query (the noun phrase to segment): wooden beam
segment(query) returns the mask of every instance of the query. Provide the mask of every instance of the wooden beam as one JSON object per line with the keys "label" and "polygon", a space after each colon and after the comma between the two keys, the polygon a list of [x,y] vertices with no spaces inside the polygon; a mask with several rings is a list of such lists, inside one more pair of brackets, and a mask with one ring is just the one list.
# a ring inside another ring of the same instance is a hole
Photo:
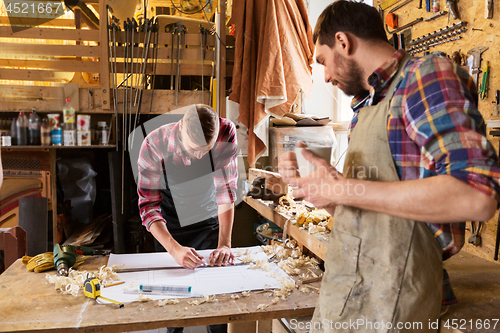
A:
{"label": "wooden beam", "polygon": [[113,89],[110,86],[109,50],[108,31],[108,10],[106,5],[107,1],[105,0],[100,0],[99,13],[99,22],[100,44],[101,52],[100,63],[101,67],[100,72],[100,76],[99,78],[102,91],[102,106],[104,110],[110,110],[111,101],[110,96],[110,89]]}
{"label": "wooden beam", "polygon": [[55,19],[47,22],[47,19],[39,18],[14,17],[7,17],[3,16],[5,17],[0,17],[0,25],[25,26],[44,26],[67,27],[74,27],[74,20],[70,19]]}
{"label": "wooden beam", "polygon": [[0,59],[0,67],[19,67],[32,68],[56,71],[63,72],[88,72],[95,73],[99,72],[100,68],[99,62],[88,61],[66,60],[28,60],[6,59]]}
{"label": "wooden beam", "polygon": [[22,38],[45,39],[68,40],[91,41],[99,41],[99,34],[97,31],[89,30],[72,29],[50,28],[31,28],[17,32],[12,32],[11,27],[7,26],[0,26],[0,37]]}
{"label": "wooden beam", "polygon": [[68,80],[68,74],[64,74],[64,72],[58,72],[39,70],[10,69],[0,69],[0,80],[12,80],[35,81],[58,81],[63,82]]}
{"label": "wooden beam", "polygon": [[47,56],[72,56],[100,57],[102,51],[100,46],[67,45],[34,44],[11,43],[1,43],[1,51],[3,55],[16,56],[20,54],[38,55]]}
{"label": "wooden beam", "polygon": [[26,86],[12,86],[0,85],[0,100],[13,99],[34,99],[32,98],[41,99],[63,99],[63,87],[48,87]]}

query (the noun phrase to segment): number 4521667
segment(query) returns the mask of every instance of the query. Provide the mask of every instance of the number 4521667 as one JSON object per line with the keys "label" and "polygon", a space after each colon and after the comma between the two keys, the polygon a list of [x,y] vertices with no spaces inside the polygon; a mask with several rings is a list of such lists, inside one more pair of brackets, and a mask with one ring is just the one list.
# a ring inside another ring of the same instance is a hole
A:
{"label": "number 4521667", "polygon": [[35,15],[39,14],[58,15],[62,15],[64,12],[64,7],[62,2],[52,2],[54,3],[44,1],[39,3],[33,2],[19,2],[13,1],[11,2],[5,1],[7,15],[16,14]]}
{"label": "number 4521667", "polygon": [[463,330],[461,329],[482,330],[495,330],[500,319],[472,319],[468,320],[464,319],[447,319],[443,325],[445,328],[452,329],[458,329]]}

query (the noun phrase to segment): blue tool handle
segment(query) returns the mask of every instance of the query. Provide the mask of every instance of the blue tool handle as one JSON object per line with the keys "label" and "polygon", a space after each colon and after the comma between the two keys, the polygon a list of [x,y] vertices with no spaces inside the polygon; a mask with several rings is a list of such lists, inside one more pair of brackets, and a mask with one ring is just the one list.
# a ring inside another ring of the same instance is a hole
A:
{"label": "blue tool handle", "polygon": [[429,12],[431,11],[431,0],[426,0],[426,11]]}

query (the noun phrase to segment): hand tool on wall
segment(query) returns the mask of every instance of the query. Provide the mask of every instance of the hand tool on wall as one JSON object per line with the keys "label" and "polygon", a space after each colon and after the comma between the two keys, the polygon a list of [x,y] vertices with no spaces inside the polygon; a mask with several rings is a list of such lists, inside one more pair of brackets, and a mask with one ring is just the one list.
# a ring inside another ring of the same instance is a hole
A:
{"label": "hand tool on wall", "polygon": [[454,19],[460,19],[459,12],[458,13],[457,1],[459,0],[446,0],[446,3],[453,18]]}
{"label": "hand tool on wall", "polygon": [[423,21],[423,19],[424,18],[420,17],[411,22],[392,31],[388,31],[388,33],[393,34],[393,33],[397,33],[406,29],[418,23]]}
{"label": "hand tool on wall", "polygon": [[385,24],[386,22],[386,26],[390,27],[393,29],[398,28],[398,17],[397,15],[393,13],[389,13],[386,17]]}
{"label": "hand tool on wall", "polygon": [[175,29],[176,31],[175,23],[173,23],[165,26],[165,33],[171,33],[171,46],[170,44],[171,50],[171,66],[170,85],[170,90],[173,90],[174,80],[174,47],[175,33],[176,35]]}
{"label": "hand tool on wall", "polygon": [[199,27],[200,31],[200,36],[201,56],[201,76],[202,96],[202,104],[206,104],[204,102],[204,62],[206,54],[207,42],[207,38],[209,31],[208,29],[202,27],[201,23]]}
{"label": "hand tool on wall", "polygon": [[77,257],[80,255],[105,255],[110,253],[108,251],[96,250],[89,247],[79,246],[65,245],[55,244],[53,251],[53,263],[59,275],[66,276],[68,275],[69,268],[74,266],[77,261]]}
{"label": "hand tool on wall", "polygon": [[382,12],[388,8],[401,1],[402,0],[387,0],[380,4],[379,4],[377,8],[383,20],[384,17],[384,13]]}
{"label": "hand tool on wall", "polygon": [[475,83],[477,88],[478,81],[479,71],[480,73],[481,55],[482,53],[489,49],[489,47],[481,46],[477,46],[467,52],[467,54],[472,55],[473,57],[473,65],[471,69],[472,70],[470,73],[473,77]]}
{"label": "hand tool on wall", "polygon": [[481,244],[481,237],[479,233],[483,225],[483,222],[477,222],[471,221],[471,235],[469,239],[468,238],[468,243],[469,243],[475,246],[480,246]]}
{"label": "hand tool on wall", "polygon": [[493,109],[493,116],[500,116],[500,106],[499,108],[500,100],[500,90],[496,90],[495,95],[495,101],[491,102],[494,104]]}
{"label": "hand tool on wall", "polygon": [[180,22],[177,23],[179,23],[176,30],[177,32],[177,57],[176,62],[177,60],[176,80],[175,101],[175,105],[178,105],[178,94],[181,87],[181,75],[180,71],[181,69],[180,65],[181,49],[181,39],[183,36],[185,41],[185,35],[187,31],[186,27]]}
{"label": "hand tool on wall", "polygon": [[103,299],[109,302],[119,305],[119,308],[123,308],[125,304],[110,299],[105,297],[101,296],[101,287],[99,281],[99,279],[95,277],[88,277],[87,275],[87,279],[84,282],[84,288],[83,288],[85,296],[97,300],[98,298]]}
{"label": "hand tool on wall", "polygon": [[388,27],[394,28],[398,28],[398,17],[394,12],[414,0],[407,0],[391,9],[385,19],[385,27],[387,32],[390,33]]}
{"label": "hand tool on wall", "polygon": [[425,18],[424,17],[424,21],[430,21],[441,16],[448,14],[448,12],[446,11],[441,11],[437,12]]}
{"label": "hand tool on wall", "polygon": [[431,0],[426,0],[426,11],[429,12],[431,11]]}
{"label": "hand tool on wall", "polygon": [[[130,100],[128,110],[128,119],[127,123],[128,125],[126,133],[128,139],[129,136],[132,129],[131,126],[132,121],[133,103],[134,80],[134,76],[136,73],[138,66],[134,66],[134,47],[135,45],[134,41],[134,37],[138,27],[137,21],[133,18],[131,18],[132,23],[131,27],[132,29],[131,36],[132,34],[131,43],[131,69],[130,92]],[[125,143],[128,147],[128,141],[125,141]],[[134,88],[137,89],[137,86]]]}
{"label": "hand tool on wall", "polygon": [[492,19],[493,15],[493,10],[494,0],[485,0],[485,19]]}
{"label": "hand tool on wall", "polygon": [[484,61],[483,67],[482,68],[483,76],[482,83],[478,92],[479,95],[482,101],[486,96],[487,87],[489,72],[489,61]]}

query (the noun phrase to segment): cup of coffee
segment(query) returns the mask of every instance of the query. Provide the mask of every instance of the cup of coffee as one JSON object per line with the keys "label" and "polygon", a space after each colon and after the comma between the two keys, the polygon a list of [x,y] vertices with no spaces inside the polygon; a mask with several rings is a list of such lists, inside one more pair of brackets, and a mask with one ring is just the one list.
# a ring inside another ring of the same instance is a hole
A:
{"label": "cup of coffee", "polygon": [[297,147],[295,149],[296,159],[297,159],[299,175],[302,177],[306,177],[307,176],[316,170],[316,166],[307,160],[302,154],[302,150],[306,149],[310,151],[316,155],[320,158],[326,160],[329,164],[331,161],[332,147],[307,147],[303,148]]}

